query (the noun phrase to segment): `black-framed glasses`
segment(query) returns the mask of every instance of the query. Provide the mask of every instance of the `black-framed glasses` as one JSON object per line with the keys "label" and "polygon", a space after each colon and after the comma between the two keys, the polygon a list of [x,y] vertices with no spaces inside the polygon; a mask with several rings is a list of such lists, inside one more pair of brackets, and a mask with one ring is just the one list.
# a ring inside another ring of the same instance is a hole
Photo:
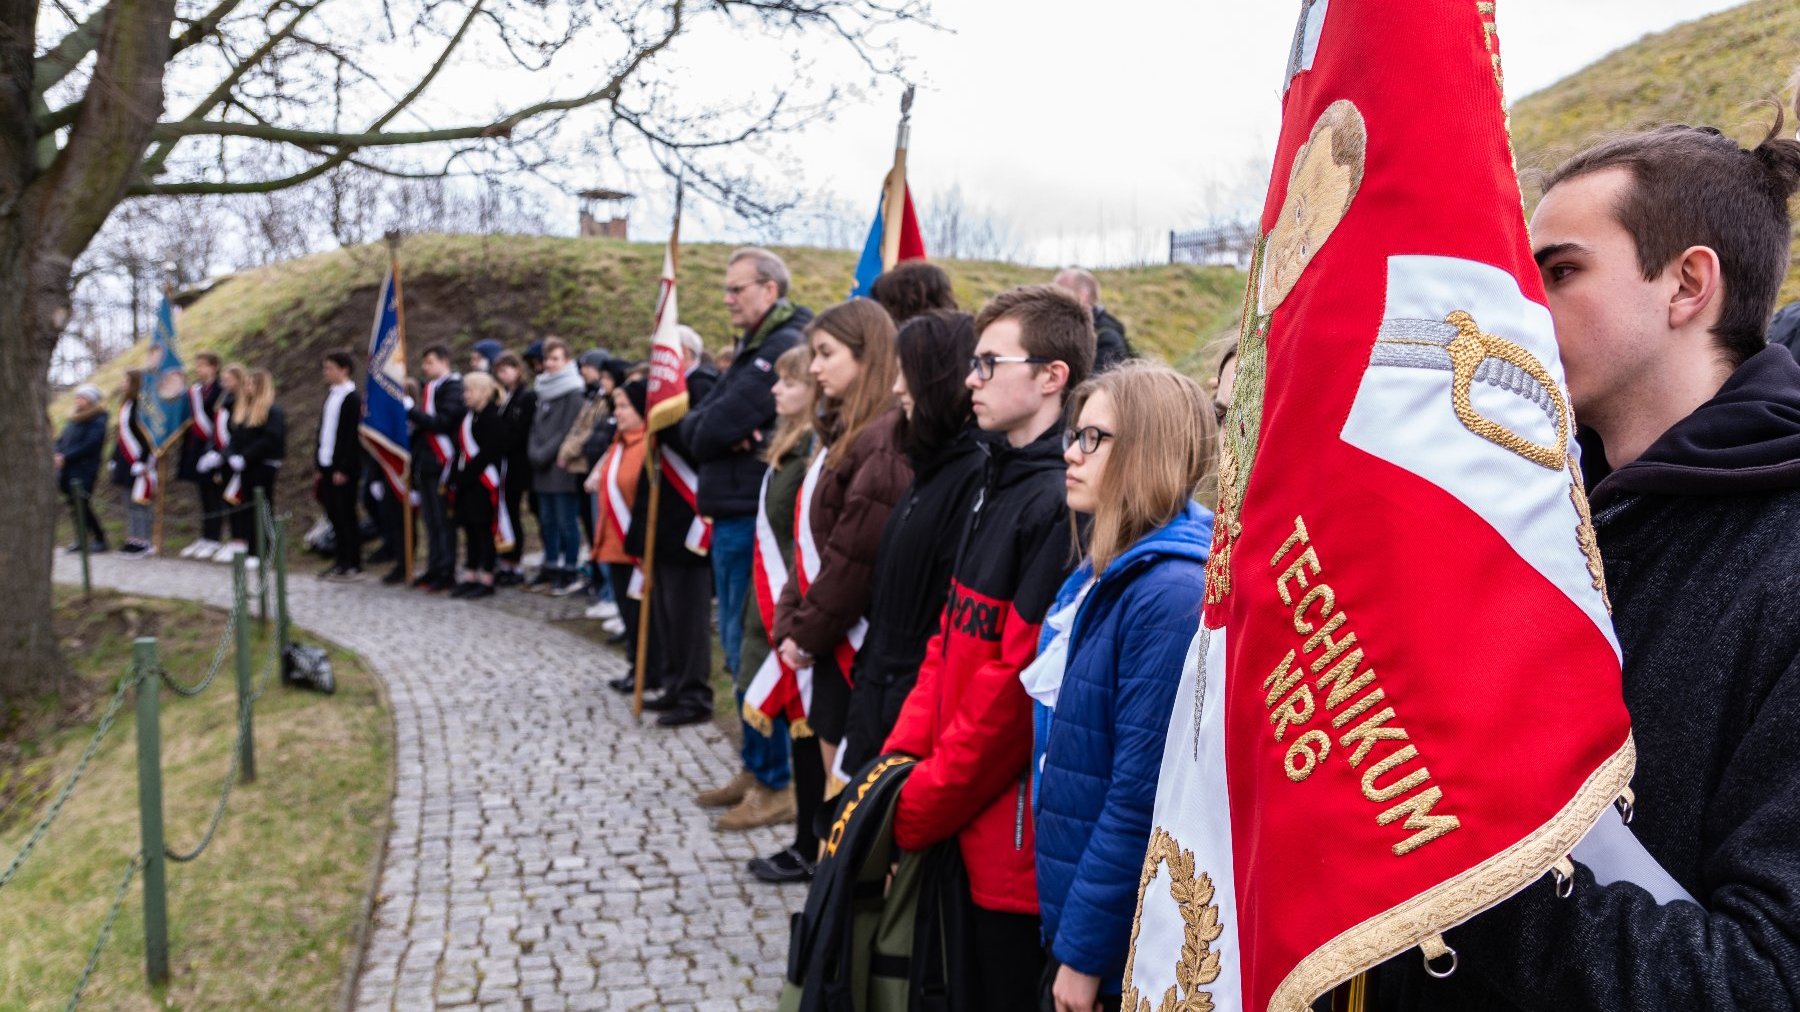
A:
{"label": "black-framed glasses", "polygon": [[1078,447],[1083,455],[1096,453],[1105,440],[1115,438],[1115,434],[1094,426],[1088,426],[1077,429],[1066,429],[1063,435],[1063,447],[1065,451],[1073,447]]}
{"label": "black-framed glasses", "polygon": [[1053,359],[1037,356],[1000,356],[987,354],[973,357],[969,360],[969,371],[975,373],[979,379],[985,382],[993,378],[996,366],[1002,364],[1027,364],[1038,365],[1049,364]]}

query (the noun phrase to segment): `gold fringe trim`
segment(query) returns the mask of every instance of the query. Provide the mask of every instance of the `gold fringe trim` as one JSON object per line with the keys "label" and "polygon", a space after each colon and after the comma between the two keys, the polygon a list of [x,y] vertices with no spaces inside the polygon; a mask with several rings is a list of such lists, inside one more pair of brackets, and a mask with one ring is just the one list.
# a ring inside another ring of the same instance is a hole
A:
{"label": "gold fringe trim", "polygon": [[1565,858],[1628,786],[1635,771],[1635,744],[1629,734],[1620,748],[1589,776],[1577,793],[1549,822],[1506,850],[1450,880],[1341,933],[1301,961],[1277,987],[1268,1004],[1268,1012],[1306,1012],[1314,1000],[1341,983],[1497,905]]}
{"label": "gold fringe trim", "polygon": [[764,736],[771,735],[773,728],[773,723],[769,716],[748,701],[741,705],[741,719],[749,726]]}

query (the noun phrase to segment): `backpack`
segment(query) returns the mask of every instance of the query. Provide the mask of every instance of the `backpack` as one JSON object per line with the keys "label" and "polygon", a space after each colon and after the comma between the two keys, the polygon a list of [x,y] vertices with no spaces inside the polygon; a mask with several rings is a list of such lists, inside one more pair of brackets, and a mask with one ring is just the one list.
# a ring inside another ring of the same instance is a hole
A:
{"label": "backpack", "polygon": [[944,894],[968,902],[957,844],[953,839],[922,853],[901,852],[893,842],[894,814],[901,788],[916,762],[909,756],[890,754],[877,757],[861,770],[841,794],[804,909],[793,918],[788,962],[779,1012],[904,1012],[909,1009],[950,1010],[947,967],[962,962],[949,953],[962,947],[960,934],[947,946],[941,932],[945,920],[935,899]]}

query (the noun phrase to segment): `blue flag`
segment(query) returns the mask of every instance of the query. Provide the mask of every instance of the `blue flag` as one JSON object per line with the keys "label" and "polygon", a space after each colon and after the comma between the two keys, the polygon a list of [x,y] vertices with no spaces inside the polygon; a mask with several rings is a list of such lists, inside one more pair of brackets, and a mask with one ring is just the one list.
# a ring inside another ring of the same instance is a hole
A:
{"label": "blue flag", "polygon": [[879,201],[869,234],[855,270],[855,281],[849,297],[871,297],[873,281],[884,271],[883,252],[885,229],[883,200]]}
{"label": "blue flag", "polygon": [[159,306],[139,407],[143,421],[157,450],[161,451],[183,432],[190,420],[190,406],[187,394],[187,381],[183,363],[177,350],[173,308],[166,294]]}
{"label": "blue flag", "polygon": [[369,347],[362,418],[359,431],[362,442],[380,466],[395,494],[404,498],[408,495],[410,455],[407,412],[405,407],[406,357],[401,310],[401,290],[397,264],[392,264],[383,283]]}

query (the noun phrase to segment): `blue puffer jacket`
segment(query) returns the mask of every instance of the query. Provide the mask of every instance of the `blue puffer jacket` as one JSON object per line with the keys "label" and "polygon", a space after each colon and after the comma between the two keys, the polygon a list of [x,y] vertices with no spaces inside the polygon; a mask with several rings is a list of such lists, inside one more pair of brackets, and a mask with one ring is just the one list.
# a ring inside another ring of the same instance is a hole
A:
{"label": "blue puffer jacket", "polygon": [[[1056,959],[1078,971],[1102,977],[1102,994],[1119,994],[1165,738],[1185,655],[1199,622],[1213,517],[1205,508],[1192,503],[1180,517],[1137,542],[1106,569],[1076,613],[1056,709],[1036,706],[1037,753],[1032,768],[1041,771],[1036,810],[1036,859],[1043,936]],[[1086,562],[1065,583],[1052,614],[1071,604],[1092,573]]]}

